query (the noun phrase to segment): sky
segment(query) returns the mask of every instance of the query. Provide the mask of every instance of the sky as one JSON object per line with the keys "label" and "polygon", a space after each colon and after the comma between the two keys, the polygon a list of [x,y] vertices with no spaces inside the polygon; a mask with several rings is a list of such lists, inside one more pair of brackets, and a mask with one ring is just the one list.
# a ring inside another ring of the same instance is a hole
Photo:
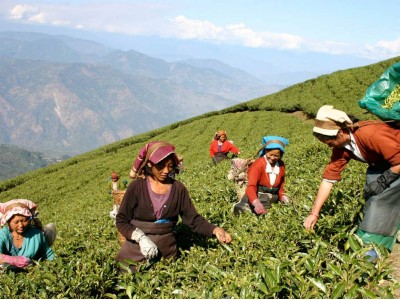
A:
{"label": "sky", "polygon": [[0,0],[0,32],[22,27],[56,31],[73,30],[84,33],[114,33],[122,36],[150,36],[188,40],[196,40],[219,44],[236,45],[251,48],[284,49],[306,51],[331,54],[342,54],[377,60],[387,59],[400,55],[400,1],[396,0],[379,1],[365,0],[240,0],[104,0],[55,0],[51,1],[39,0]]}

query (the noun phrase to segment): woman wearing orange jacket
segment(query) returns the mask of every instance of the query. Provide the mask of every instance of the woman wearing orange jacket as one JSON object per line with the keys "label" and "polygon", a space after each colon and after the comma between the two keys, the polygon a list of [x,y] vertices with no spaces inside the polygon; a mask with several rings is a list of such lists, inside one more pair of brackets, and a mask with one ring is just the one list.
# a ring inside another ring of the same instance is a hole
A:
{"label": "woman wearing orange jacket", "polygon": [[237,155],[241,154],[240,153],[239,149],[236,147],[229,141],[227,139],[226,131],[224,130],[218,130],[215,134],[214,138],[210,145],[209,152],[213,162],[216,164],[223,160],[228,158],[228,153],[231,152]]}
{"label": "woman wearing orange jacket", "polygon": [[289,143],[287,139],[279,136],[267,136],[262,138],[263,147],[260,152],[258,157],[250,167],[248,171],[248,182],[245,194],[242,198],[241,201],[234,205],[234,214],[238,214],[250,211],[258,215],[264,214],[268,213],[268,209],[275,203],[279,201],[284,204],[289,203],[290,199],[285,193],[284,183],[285,179],[285,165],[281,158],[285,152],[285,146]]}

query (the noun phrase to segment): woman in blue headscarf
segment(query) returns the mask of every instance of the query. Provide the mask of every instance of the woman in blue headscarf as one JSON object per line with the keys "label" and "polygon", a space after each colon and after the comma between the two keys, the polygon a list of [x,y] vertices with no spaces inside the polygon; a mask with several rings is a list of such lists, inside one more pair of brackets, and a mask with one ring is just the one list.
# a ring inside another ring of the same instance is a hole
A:
{"label": "woman in blue headscarf", "polygon": [[259,158],[250,166],[248,173],[248,183],[245,194],[239,203],[234,205],[234,214],[238,214],[243,212],[250,211],[256,214],[266,214],[273,203],[277,203],[279,201],[285,204],[289,203],[289,199],[285,192],[284,186],[285,170],[284,163],[281,158],[285,152],[285,146],[289,143],[287,139],[279,136],[265,136],[262,140],[263,147],[259,152]]}

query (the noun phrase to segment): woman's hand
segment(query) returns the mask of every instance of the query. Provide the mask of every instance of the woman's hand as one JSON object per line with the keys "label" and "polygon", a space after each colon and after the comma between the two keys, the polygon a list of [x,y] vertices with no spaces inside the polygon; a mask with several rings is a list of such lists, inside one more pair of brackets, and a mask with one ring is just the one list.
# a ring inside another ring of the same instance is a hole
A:
{"label": "woman's hand", "polygon": [[30,259],[23,256],[12,256],[8,255],[0,254],[0,262],[3,263],[4,263],[21,268],[23,268],[29,265],[30,263]]}
{"label": "woman's hand", "polygon": [[255,212],[258,214],[265,214],[269,212],[264,208],[264,207],[260,200],[259,199],[255,199],[252,204],[254,207]]}
{"label": "woman's hand", "polygon": [[283,195],[281,199],[280,200],[282,203],[286,205],[290,203],[290,200],[288,196],[287,195]]}
{"label": "woman's hand", "polygon": [[306,219],[304,222],[304,225],[305,229],[310,230],[314,228],[315,224],[316,224],[318,219],[318,215],[312,214],[310,214]]}
{"label": "woman's hand", "polygon": [[229,233],[228,233],[223,229],[219,227],[216,227],[213,231],[213,235],[215,235],[219,241],[219,242],[224,243],[230,243],[232,239]]}

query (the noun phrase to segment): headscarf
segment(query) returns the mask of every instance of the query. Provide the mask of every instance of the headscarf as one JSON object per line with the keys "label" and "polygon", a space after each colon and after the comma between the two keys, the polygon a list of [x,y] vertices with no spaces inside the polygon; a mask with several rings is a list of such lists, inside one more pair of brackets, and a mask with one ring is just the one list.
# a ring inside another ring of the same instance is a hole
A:
{"label": "headscarf", "polygon": [[32,215],[32,211],[34,214],[37,207],[35,203],[29,200],[25,199],[14,199],[4,203],[0,203],[0,226],[4,226],[13,216],[18,215],[22,215],[26,217],[31,217]]}
{"label": "headscarf", "polygon": [[225,130],[219,130],[215,133],[214,138],[215,140],[219,140],[220,137],[224,135],[225,135],[226,140],[227,138],[227,134]]}
{"label": "headscarf", "polygon": [[282,156],[285,152],[285,148],[289,143],[289,141],[285,138],[278,136],[266,136],[262,138],[262,143],[263,147],[260,152],[259,157],[263,156],[267,151],[265,150],[278,149],[282,152]]}
{"label": "headscarf", "polygon": [[335,109],[330,105],[324,105],[318,110],[314,125],[313,132],[321,134],[326,136],[330,136],[335,137],[340,129],[345,128],[349,125],[353,124],[353,123],[345,112]]}
{"label": "headscarf", "polygon": [[166,142],[161,141],[157,142],[147,143],[141,150],[139,154],[137,159],[138,169],[138,173],[139,175],[149,160],[152,164],[157,164],[161,161],[167,157],[172,154],[176,165],[178,165],[179,161],[177,156],[175,152],[175,146]]}

